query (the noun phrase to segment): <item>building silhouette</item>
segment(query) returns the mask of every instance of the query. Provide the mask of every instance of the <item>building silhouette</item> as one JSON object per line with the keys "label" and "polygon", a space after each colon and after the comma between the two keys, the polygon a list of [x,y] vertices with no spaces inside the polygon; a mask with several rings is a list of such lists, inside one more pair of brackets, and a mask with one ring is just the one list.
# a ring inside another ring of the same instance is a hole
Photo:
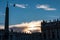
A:
{"label": "building silhouette", "polygon": [[51,20],[50,22],[42,21],[44,22],[40,25],[42,25],[42,29],[43,39],[50,40],[60,40],[60,30],[59,32],[60,28],[60,21],[58,20],[53,20],[53,23]]}
{"label": "building silhouette", "polygon": [[[56,20],[58,21],[56,21],[50,22],[52,21],[48,22],[44,21],[41,23],[41,32],[38,32],[30,34],[26,33],[16,32],[15,30],[15,33],[13,29],[10,30],[12,31],[9,31],[9,40],[60,40],[60,21]],[[1,35],[0,36],[0,40],[2,40],[2,37],[4,30],[0,30]]]}

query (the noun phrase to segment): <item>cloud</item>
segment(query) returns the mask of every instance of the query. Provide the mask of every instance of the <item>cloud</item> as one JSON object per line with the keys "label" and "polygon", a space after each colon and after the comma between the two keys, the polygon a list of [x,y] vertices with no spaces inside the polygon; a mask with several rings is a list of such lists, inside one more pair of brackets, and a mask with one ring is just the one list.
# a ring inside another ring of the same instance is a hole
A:
{"label": "cloud", "polygon": [[36,5],[36,8],[47,10],[50,10],[48,11],[52,10],[56,10],[56,8],[52,8],[48,5]]}
{"label": "cloud", "polygon": [[55,18],[59,18],[59,16],[55,16],[51,15],[48,17]]}
{"label": "cloud", "polygon": [[0,16],[5,16],[5,13],[0,12]]}
{"label": "cloud", "polygon": [[16,7],[25,8],[27,7],[27,3],[26,5],[24,4],[15,4]]}
{"label": "cloud", "polygon": [[22,8],[27,8],[28,4],[16,4],[10,3],[11,6]]}
{"label": "cloud", "polygon": [[17,31],[21,32],[28,33],[38,32],[41,32],[41,24],[42,20],[40,21],[34,21],[23,23],[14,25],[10,25],[9,28],[12,29],[13,29],[13,31],[19,32]]}
{"label": "cloud", "polygon": [[[18,30],[19,31],[20,30],[20,31],[25,33],[41,32],[41,23],[42,21],[31,21],[31,22],[21,23],[21,24],[12,25],[10,27],[13,27],[14,28],[15,27],[16,28],[17,27],[17,28],[21,28],[16,30],[17,31]],[[21,30],[20,29],[21,29]]]}
{"label": "cloud", "polygon": [[0,14],[3,16],[5,16],[5,14]]}
{"label": "cloud", "polygon": [[2,25],[0,25],[0,29],[4,29],[4,26]]}

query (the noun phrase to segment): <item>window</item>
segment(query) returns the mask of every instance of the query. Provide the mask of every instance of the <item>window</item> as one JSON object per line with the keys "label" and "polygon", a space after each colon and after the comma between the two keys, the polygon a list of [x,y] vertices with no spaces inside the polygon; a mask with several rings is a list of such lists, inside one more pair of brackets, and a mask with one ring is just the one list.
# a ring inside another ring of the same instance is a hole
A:
{"label": "window", "polygon": [[55,38],[55,35],[53,31],[52,32],[52,38]]}
{"label": "window", "polygon": [[44,39],[46,39],[46,33],[45,32],[43,33]]}

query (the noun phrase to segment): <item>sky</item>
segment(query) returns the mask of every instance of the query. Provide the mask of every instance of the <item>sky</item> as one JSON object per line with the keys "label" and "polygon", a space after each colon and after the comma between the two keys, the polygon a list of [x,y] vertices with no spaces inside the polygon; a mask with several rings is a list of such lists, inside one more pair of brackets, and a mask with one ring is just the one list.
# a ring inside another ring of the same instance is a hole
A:
{"label": "sky", "polygon": [[[60,7],[59,3],[60,5],[60,0],[8,0],[9,6],[9,23],[10,25],[23,23],[24,22],[28,22],[42,20],[51,20],[56,19],[60,17]],[[5,15],[6,5],[7,0],[0,0],[0,24],[4,24]],[[15,3],[15,7],[13,6]]]}

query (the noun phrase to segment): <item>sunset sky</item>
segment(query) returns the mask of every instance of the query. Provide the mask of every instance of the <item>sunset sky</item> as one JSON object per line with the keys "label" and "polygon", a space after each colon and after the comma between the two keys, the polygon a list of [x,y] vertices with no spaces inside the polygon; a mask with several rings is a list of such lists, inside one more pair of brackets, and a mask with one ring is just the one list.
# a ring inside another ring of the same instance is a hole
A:
{"label": "sunset sky", "polygon": [[[60,0],[8,0],[9,6],[9,19],[10,25],[13,24],[19,24],[23,22],[37,21],[40,20],[51,20],[56,19],[60,17]],[[4,20],[5,12],[6,4],[7,0],[0,0],[0,24],[4,24]],[[13,7],[13,4],[15,4],[15,7]]]}

